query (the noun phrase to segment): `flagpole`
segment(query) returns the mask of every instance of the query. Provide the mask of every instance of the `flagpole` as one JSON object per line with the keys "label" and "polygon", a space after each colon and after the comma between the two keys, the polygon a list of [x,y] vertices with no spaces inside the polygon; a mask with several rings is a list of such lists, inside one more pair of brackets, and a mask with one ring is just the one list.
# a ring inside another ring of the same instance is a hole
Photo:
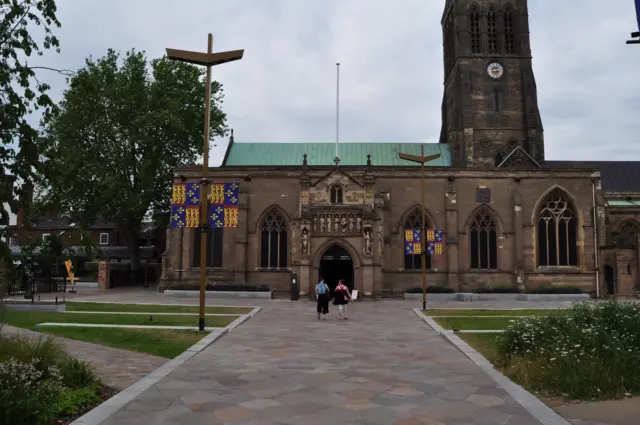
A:
{"label": "flagpole", "polygon": [[339,78],[340,76],[339,71],[340,63],[336,63],[336,71],[337,69],[336,80],[336,144],[335,148],[336,164],[338,164],[339,156]]}

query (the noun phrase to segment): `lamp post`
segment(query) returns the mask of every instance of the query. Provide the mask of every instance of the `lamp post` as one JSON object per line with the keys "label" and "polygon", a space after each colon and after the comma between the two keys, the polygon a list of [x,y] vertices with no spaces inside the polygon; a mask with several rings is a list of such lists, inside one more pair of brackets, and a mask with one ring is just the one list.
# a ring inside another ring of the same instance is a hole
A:
{"label": "lamp post", "polygon": [[242,59],[244,50],[238,50],[215,53],[213,53],[213,36],[209,32],[207,53],[189,51],[166,48],[167,56],[170,59],[197,65],[206,66],[205,116],[204,123],[203,175],[200,188],[201,208],[200,230],[201,234],[200,273],[199,318],[199,331],[205,331],[205,297],[206,277],[208,217],[207,205],[208,173],[209,139],[210,122],[211,100],[211,67],[222,64]]}
{"label": "lamp post", "polygon": [[436,154],[425,157],[424,154],[424,144],[421,144],[421,154],[420,156],[401,153],[398,154],[401,159],[413,162],[417,162],[421,164],[421,233],[421,261],[422,275],[423,297],[423,310],[426,310],[426,258],[425,235],[425,206],[424,195],[425,191],[424,184],[424,164],[440,157],[442,154]]}

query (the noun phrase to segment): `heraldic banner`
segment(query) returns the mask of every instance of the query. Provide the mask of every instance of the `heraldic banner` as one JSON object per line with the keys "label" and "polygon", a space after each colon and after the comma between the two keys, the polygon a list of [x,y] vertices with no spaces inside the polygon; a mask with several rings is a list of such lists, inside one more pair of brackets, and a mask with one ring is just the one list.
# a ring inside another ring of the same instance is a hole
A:
{"label": "heraldic banner", "polygon": [[[441,255],[443,252],[443,246],[444,234],[440,229],[426,228],[425,231],[426,254],[431,255]],[[416,228],[418,229],[405,229],[405,255],[422,255],[421,235],[422,229]]]}
{"label": "heraldic banner", "polygon": [[185,184],[177,184],[173,185],[171,208],[171,219],[170,223],[172,228],[195,228],[199,226],[200,214],[200,183],[187,183]]}
{"label": "heraldic banner", "polygon": [[239,183],[231,182],[233,183],[215,183],[211,185],[211,201],[209,207],[209,225],[214,228],[233,228],[238,226],[238,217]]}

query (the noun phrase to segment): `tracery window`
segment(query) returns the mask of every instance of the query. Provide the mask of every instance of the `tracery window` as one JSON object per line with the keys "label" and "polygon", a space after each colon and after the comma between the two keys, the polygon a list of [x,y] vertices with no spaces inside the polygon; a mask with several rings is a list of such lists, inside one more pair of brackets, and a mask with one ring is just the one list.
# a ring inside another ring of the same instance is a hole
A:
{"label": "tracery window", "polygon": [[331,187],[330,192],[330,202],[333,204],[342,204],[343,202],[343,189],[340,185],[335,185]]}
{"label": "tracery window", "polygon": [[[223,235],[223,228],[209,228],[207,234],[207,244],[206,267],[222,267]],[[199,228],[194,229],[193,246],[193,258],[192,263],[194,267],[200,267],[201,245],[201,232]]]}
{"label": "tracery window", "polygon": [[515,54],[515,16],[514,9],[510,5],[506,5],[503,14],[504,37],[505,53],[508,54]]}
{"label": "tracery window", "polygon": [[[417,206],[406,219],[404,227],[406,229],[422,229],[422,209]],[[419,270],[423,267],[421,261],[422,254],[408,254],[404,253],[404,268],[407,270]],[[426,268],[431,270],[431,256],[427,255],[426,258]],[[404,241],[407,242],[407,237],[405,231]],[[425,216],[425,220],[429,226],[429,224]]]}
{"label": "tracery window", "polygon": [[497,37],[496,14],[494,8],[490,6],[487,16],[487,41],[488,53],[493,54],[497,53]]}
{"label": "tracery window", "polygon": [[481,53],[481,43],[480,20],[480,16],[478,8],[476,5],[473,5],[470,12],[469,17],[470,24],[471,42],[471,49],[472,53]]}
{"label": "tracery window", "polygon": [[538,266],[577,266],[578,261],[577,254],[577,218],[565,196],[560,191],[556,191],[547,198],[539,215],[537,227],[537,240]]}
{"label": "tracery window", "polygon": [[470,243],[471,269],[479,269],[490,270],[498,268],[497,261],[497,235],[496,226],[489,209],[485,207],[481,207],[476,213],[471,224],[470,233]]}
{"label": "tracery window", "polygon": [[637,243],[637,234],[640,233],[640,225],[635,221],[628,220],[624,222],[619,228],[617,233],[615,236],[615,245],[619,247],[636,247]]}
{"label": "tracery window", "polygon": [[267,268],[282,268],[287,267],[288,261],[288,232],[286,220],[276,208],[272,208],[265,214],[261,228],[260,265],[260,267]]}

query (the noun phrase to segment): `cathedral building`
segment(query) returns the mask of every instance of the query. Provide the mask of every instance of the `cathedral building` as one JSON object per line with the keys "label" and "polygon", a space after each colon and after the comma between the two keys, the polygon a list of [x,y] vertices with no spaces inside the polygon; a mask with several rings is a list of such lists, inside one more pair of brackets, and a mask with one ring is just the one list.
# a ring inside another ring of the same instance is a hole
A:
{"label": "cathedral building", "polygon": [[[640,230],[640,163],[547,161],[533,69],[527,0],[447,0],[442,19],[444,55],[444,92],[442,102],[442,124],[439,143],[424,144],[424,156],[439,154],[438,158],[425,164],[425,223],[422,222],[420,164],[399,158],[399,154],[421,155],[420,143],[340,143],[337,157],[334,143],[246,143],[235,141],[232,133],[222,165],[208,171],[211,182],[238,184],[234,227],[215,227],[207,232],[207,273],[209,282],[255,286],[267,285],[278,294],[288,293],[293,276],[298,279],[301,296],[310,293],[321,275],[333,287],[340,278],[365,296],[391,296],[422,285],[420,244],[411,244],[418,229],[431,228],[430,254],[426,257],[428,284],[465,292],[484,287],[518,287],[521,291],[539,286],[574,286],[600,296],[611,295],[634,296],[638,288],[638,234]],[[191,227],[169,229],[163,263],[163,286],[198,281],[200,254],[200,229]],[[188,166],[175,170],[175,184],[201,181],[202,167]]]}

